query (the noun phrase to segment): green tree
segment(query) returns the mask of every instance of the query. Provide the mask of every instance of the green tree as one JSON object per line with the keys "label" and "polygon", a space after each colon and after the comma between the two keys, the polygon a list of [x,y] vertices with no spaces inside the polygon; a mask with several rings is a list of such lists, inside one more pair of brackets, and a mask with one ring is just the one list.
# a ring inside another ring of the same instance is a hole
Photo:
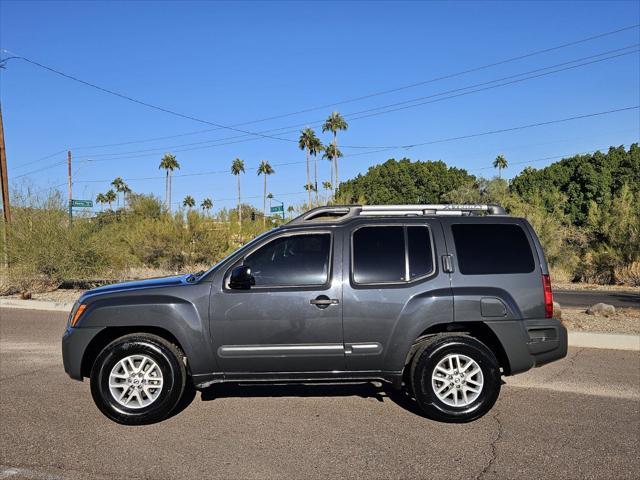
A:
{"label": "green tree", "polygon": [[169,210],[171,209],[171,182],[172,172],[177,169],[180,169],[180,166],[175,156],[167,152],[162,158],[158,168],[166,170],[165,189],[165,199],[166,205]]}
{"label": "green tree", "polygon": [[117,198],[117,196],[114,190],[110,189],[104,195],[104,197],[109,206],[110,211],[111,210],[112,204]]}
{"label": "green tree", "polygon": [[184,207],[189,208],[190,208],[194,207],[196,203],[194,198],[192,196],[188,195],[186,195],[182,203]]}
{"label": "green tree", "polygon": [[289,214],[289,218],[291,218],[293,217],[293,213],[295,210],[295,208],[294,207],[290,205],[287,209],[287,211]]}
{"label": "green tree", "polygon": [[326,202],[328,203],[330,196],[329,197],[329,192],[332,188],[332,185],[330,181],[323,181],[322,184],[323,189],[325,190]]}
{"label": "green tree", "polygon": [[331,167],[331,178],[330,182],[332,183],[332,187],[335,186],[334,179],[334,164],[336,159],[343,156],[342,152],[332,143],[324,149],[323,157],[330,161]]}
{"label": "green tree", "polygon": [[211,199],[209,198],[205,198],[201,203],[201,208],[204,209],[202,210],[207,212],[213,207],[213,203]]}
{"label": "green tree", "polygon": [[244,163],[240,158],[236,158],[232,163],[231,168],[231,173],[237,177],[238,204],[238,222],[241,228],[242,224],[242,220],[241,197],[241,191],[240,174],[245,172],[245,168]]}
{"label": "green tree", "polygon": [[257,170],[257,175],[264,175],[263,196],[263,226],[267,225],[266,224],[266,218],[267,214],[266,210],[267,188],[267,177],[275,173],[275,170],[271,166],[268,161],[262,160]]}
{"label": "green tree", "polygon": [[407,204],[440,203],[445,195],[456,189],[476,181],[475,177],[468,174],[465,170],[447,166],[443,161],[417,161],[413,162],[405,158],[400,160],[391,159],[382,164],[370,167],[366,174],[358,176],[341,184],[336,192],[336,197],[340,202],[351,203],[359,203],[363,201],[369,204]]}
{"label": "green tree", "polygon": [[493,163],[493,167],[498,169],[499,174],[499,178],[501,178],[501,173],[502,169],[506,169],[508,167],[508,163],[505,157],[501,154],[496,157],[496,158]]}
{"label": "green tree", "polygon": [[[337,112],[333,112],[326,120],[322,127],[323,132],[331,131],[333,136],[332,145],[335,152],[339,152],[337,144],[337,131],[346,131],[348,128],[348,124],[344,118]],[[333,176],[331,180],[335,189],[339,186],[338,165],[338,158],[342,155],[334,155],[333,159],[335,178]]]}
{"label": "green tree", "polygon": [[117,207],[119,207],[120,194],[123,190],[126,185],[124,181],[121,177],[117,177],[111,182],[111,186],[113,186],[116,192],[117,196],[116,203],[117,203]]}
{"label": "green tree", "polygon": [[[308,127],[303,130],[301,130],[298,145],[300,149],[305,151],[306,157],[307,185],[311,185],[310,170],[310,156],[313,155],[315,160],[317,155],[323,148],[313,129]],[[310,189],[305,186],[308,192],[308,198],[309,206],[313,205],[312,204],[311,191],[314,189]],[[314,183],[317,187],[317,165],[316,163],[315,176],[315,181]]]}
{"label": "green tree", "polygon": [[99,193],[96,197],[96,203],[100,204],[101,210],[102,211],[103,209],[103,205],[108,202],[107,201],[105,196],[103,193]]}

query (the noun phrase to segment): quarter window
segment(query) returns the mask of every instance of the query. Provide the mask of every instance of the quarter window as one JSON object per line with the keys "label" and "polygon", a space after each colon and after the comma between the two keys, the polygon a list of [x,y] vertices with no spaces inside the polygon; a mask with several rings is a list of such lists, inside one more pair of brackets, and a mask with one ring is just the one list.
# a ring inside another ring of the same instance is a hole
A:
{"label": "quarter window", "polygon": [[451,226],[457,255],[458,265],[461,273],[467,275],[531,273],[534,269],[535,265],[530,245],[522,228],[515,224],[459,224]]}
{"label": "quarter window", "polygon": [[324,234],[310,234],[286,236],[275,239],[249,255],[244,259],[244,264],[250,267],[254,276],[256,286],[298,286],[321,285],[328,281],[330,260],[330,252],[331,238],[329,233]]}
{"label": "quarter window", "polygon": [[397,226],[376,226],[359,228],[353,234],[352,250],[353,262],[353,280],[359,284],[372,284],[395,283],[403,282],[427,275],[433,271],[433,257],[431,241],[428,228],[424,226],[411,226],[407,227],[399,225]]}
{"label": "quarter window", "polygon": [[426,275],[433,271],[433,256],[429,232],[426,227],[416,226],[411,226],[407,228],[407,237],[409,268],[410,278],[412,279]]}

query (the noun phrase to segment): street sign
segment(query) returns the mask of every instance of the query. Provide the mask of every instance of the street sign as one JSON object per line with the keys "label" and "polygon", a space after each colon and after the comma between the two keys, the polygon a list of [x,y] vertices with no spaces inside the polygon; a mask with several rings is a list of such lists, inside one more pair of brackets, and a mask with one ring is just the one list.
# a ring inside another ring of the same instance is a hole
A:
{"label": "street sign", "polygon": [[284,211],[284,207],[283,205],[279,205],[277,206],[273,206],[270,208],[270,212],[273,213],[285,212]]}
{"label": "street sign", "polygon": [[91,200],[84,200],[72,199],[71,202],[71,207],[88,208],[89,208],[93,207],[93,201]]}

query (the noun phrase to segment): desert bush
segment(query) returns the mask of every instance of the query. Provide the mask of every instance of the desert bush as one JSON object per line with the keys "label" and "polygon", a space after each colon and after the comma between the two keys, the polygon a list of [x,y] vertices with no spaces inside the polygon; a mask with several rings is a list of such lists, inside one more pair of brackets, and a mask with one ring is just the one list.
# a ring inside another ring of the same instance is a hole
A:
{"label": "desert bush", "polygon": [[635,287],[640,287],[640,261],[638,262],[634,262],[629,265],[625,266],[617,267],[614,270],[614,274],[616,279],[618,283]]}

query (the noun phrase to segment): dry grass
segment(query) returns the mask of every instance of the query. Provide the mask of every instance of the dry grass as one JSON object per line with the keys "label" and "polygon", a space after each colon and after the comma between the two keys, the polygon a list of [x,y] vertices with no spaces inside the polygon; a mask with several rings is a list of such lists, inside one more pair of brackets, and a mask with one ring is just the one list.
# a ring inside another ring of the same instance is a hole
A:
{"label": "dry grass", "polygon": [[588,315],[584,309],[576,308],[562,308],[562,322],[568,330],[614,333],[640,334],[640,309],[632,308],[617,308],[615,315],[609,317]]}

